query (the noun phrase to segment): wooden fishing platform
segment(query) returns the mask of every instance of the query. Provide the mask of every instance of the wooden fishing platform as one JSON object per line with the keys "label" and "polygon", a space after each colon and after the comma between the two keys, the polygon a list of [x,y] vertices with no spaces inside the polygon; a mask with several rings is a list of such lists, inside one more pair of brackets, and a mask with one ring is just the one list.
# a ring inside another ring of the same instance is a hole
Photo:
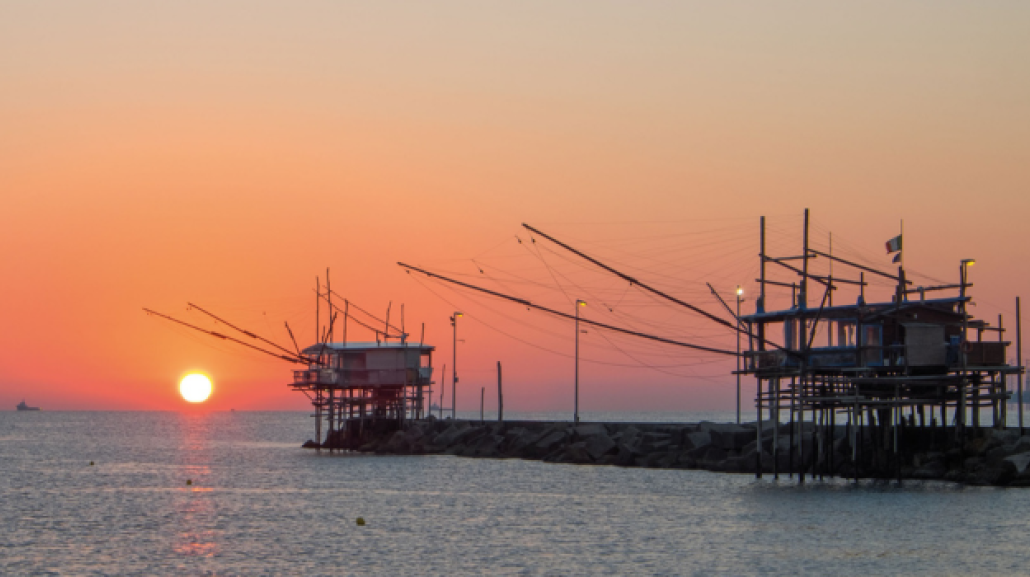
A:
{"label": "wooden fishing platform", "polygon": [[[397,342],[338,342],[313,345],[303,350],[301,354],[312,361],[309,369],[295,371],[291,389],[307,394],[315,408],[316,434],[319,444],[331,450],[357,447],[372,437],[403,428],[407,420],[423,418],[428,413],[424,402],[426,389],[432,385],[432,354],[436,347],[419,343]],[[323,443],[322,422],[328,426]]]}
{"label": "wooden fishing platform", "polygon": [[[1017,297],[1017,364],[1007,364],[1008,346],[1000,315],[996,326],[969,314],[968,268],[972,260],[961,260],[957,284],[915,288],[900,265],[895,276],[809,248],[809,215],[806,209],[801,254],[776,257],[766,254],[765,219],[761,219],[759,295],[755,313],[738,318],[749,343],[739,373],[756,377],[757,436],[773,464],[773,473],[821,476],[840,470],[841,463],[833,463],[834,443],[846,443],[850,455],[849,476],[883,475],[895,470],[900,481],[902,464],[919,437],[933,438],[946,429],[958,444],[984,427],[1005,428],[1009,394],[1006,377],[1024,374],[1020,352],[1019,301]],[[866,272],[885,277],[896,283],[893,298],[886,302],[865,302]],[[819,257],[858,271],[857,280],[810,273],[808,262]],[[790,309],[766,311],[767,290],[778,287],[792,290]],[[857,286],[860,294],[852,304],[833,304],[833,291],[845,284]],[[798,277],[790,283],[767,278],[767,265],[771,263]],[[762,419],[790,423],[785,456],[779,426],[763,432]],[[815,423],[815,434],[802,434],[801,422]],[[926,292],[957,292],[940,298],[926,298]],[[809,287],[817,287],[816,299],[810,299]],[[1019,428],[1022,435],[1022,406],[1019,402]],[[844,438],[838,437],[839,425],[844,425]],[[756,475],[761,478],[763,467],[759,464]],[[812,454],[814,463],[801,457]],[[988,412],[987,423],[980,416]]]}

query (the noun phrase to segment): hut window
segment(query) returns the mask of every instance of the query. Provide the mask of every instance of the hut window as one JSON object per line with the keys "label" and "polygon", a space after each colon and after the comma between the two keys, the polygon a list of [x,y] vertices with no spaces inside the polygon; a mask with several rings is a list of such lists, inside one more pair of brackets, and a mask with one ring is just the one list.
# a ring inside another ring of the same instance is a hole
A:
{"label": "hut window", "polygon": [[855,346],[855,321],[839,321],[837,325],[837,340],[838,346],[844,346],[851,347]]}

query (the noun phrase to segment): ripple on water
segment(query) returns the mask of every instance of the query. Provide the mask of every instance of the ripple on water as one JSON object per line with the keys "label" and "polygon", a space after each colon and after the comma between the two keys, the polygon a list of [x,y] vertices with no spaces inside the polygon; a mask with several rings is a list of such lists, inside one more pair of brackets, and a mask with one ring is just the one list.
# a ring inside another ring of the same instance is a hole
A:
{"label": "ripple on water", "polygon": [[[493,573],[526,575],[721,574],[801,573],[847,575],[896,574],[1023,574],[1026,561],[1024,512],[1030,501],[1025,491],[966,487],[936,482],[907,482],[901,489],[887,483],[833,481],[797,483],[705,472],[552,465],[533,461],[319,454],[298,448],[310,435],[310,420],[298,413],[180,415],[173,413],[48,413],[35,420],[30,434],[22,435],[23,422],[0,446],[0,462],[5,463],[0,495],[0,574],[59,572],[77,574],[341,574],[436,575]],[[7,416],[0,413],[0,431],[12,431]]]}

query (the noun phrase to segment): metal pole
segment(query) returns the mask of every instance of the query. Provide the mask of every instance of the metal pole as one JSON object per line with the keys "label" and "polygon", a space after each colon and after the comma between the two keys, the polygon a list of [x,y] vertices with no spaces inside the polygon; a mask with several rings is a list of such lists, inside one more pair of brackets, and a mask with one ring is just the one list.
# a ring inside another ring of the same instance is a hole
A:
{"label": "metal pole", "polygon": [[458,377],[456,371],[456,346],[457,340],[456,336],[457,328],[457,319],[461,316],[457,312],[452,316],[453,338],[452,365],[452,420],[456,420],[456,385],[458,381]]}
{"label": "metal pole", "polygon": [[575,341],[575,370],[574,393],[574,423],[579,424],[578,400],[579,380],[579,310],[581,301],[577,300],[576,304]]}
{"label": "metal pole", "polygon": [[968,359],[966,351],[968,326],[968,318],[965,299],[967,267],[964,260],[960,265],[960,288],[962,323],[959,355],[960,359],[961,378],[958,387],[959,396],[956,407],[956,440],[964,440],[964,433],[966,418],[966,372]]}
{"label": "metal pole", "polygon": [[[741,368],[740,357],[741,348],[740,337],[740,331],[736,332],[736,350],[737,354],[736,361],[736,418],[738,426],[741,422],[741,379],[740,372]],[[741,292],[741,288],[738,284],[736,298],[736,310],[737,318],[740,319]]]}

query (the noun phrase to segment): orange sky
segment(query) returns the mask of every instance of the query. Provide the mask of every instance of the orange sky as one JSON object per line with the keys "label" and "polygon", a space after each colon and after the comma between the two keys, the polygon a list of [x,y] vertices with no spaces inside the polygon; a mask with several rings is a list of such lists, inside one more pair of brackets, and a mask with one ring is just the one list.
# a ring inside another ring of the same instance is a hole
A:
{"label": "orange sky", "polygon": [[[1014,295],[1029,295],[1023,228],[1030,211],[1030,7],[1024,4],[863,3],[860,8],[809,2],[744,5],[673,3],[385,3],[29,2],[0,4],[0,324],[0,409],[24,399],[48,409],[182,409],[175,383],[186,370],[206,370],[215,380],[215,409],[304,409],[307,400],[285,388],[291,366],[174,329],[140,312],[143,305],[197,322],[184,303],[193,301],[286,344],[284,319],[309,343],[315,334],[312,287],[330,266],[335,288],[376,313],[404,302],[409,329],[425,321],[427,340],[440,346],[436,366],[451,359],[448,315],[454,308],[398,269],[396,261],[474,274],[471,258],[511,272],[528,256],[513,242],[523,221],[584,244],[599,255],[671,276],[656,282],[714,312],[718,307],[699,287],[709,280],[728,295],[737,282],[752,287],[759,214],[800,243],[800,213],[810,207],[819,232],[887,265],[882,246],[904,218],[909,269],[954,283],[959,258],[974,257],[976,316],[1012,319]],[[479,386],[492,387],[494,363],[504,361],[508,410],[567,409],[571,401],[571,326],[512,320],[519,308],[496,310],[451,294],[469,314],[462,326],[459,362],[465,393],[458,408],[477,408]],[[728,363],[689,354],[672,373],[587,362],[583,366],[583,410],[731,408],[734,402]],[[594,361],[624,357],[597,334],[584,335],[584,357]],[[661,250],[675,251],[677,265],[667,269],[645,259]],[[708,339],[709,326],[684,320],[685,333]]]}

